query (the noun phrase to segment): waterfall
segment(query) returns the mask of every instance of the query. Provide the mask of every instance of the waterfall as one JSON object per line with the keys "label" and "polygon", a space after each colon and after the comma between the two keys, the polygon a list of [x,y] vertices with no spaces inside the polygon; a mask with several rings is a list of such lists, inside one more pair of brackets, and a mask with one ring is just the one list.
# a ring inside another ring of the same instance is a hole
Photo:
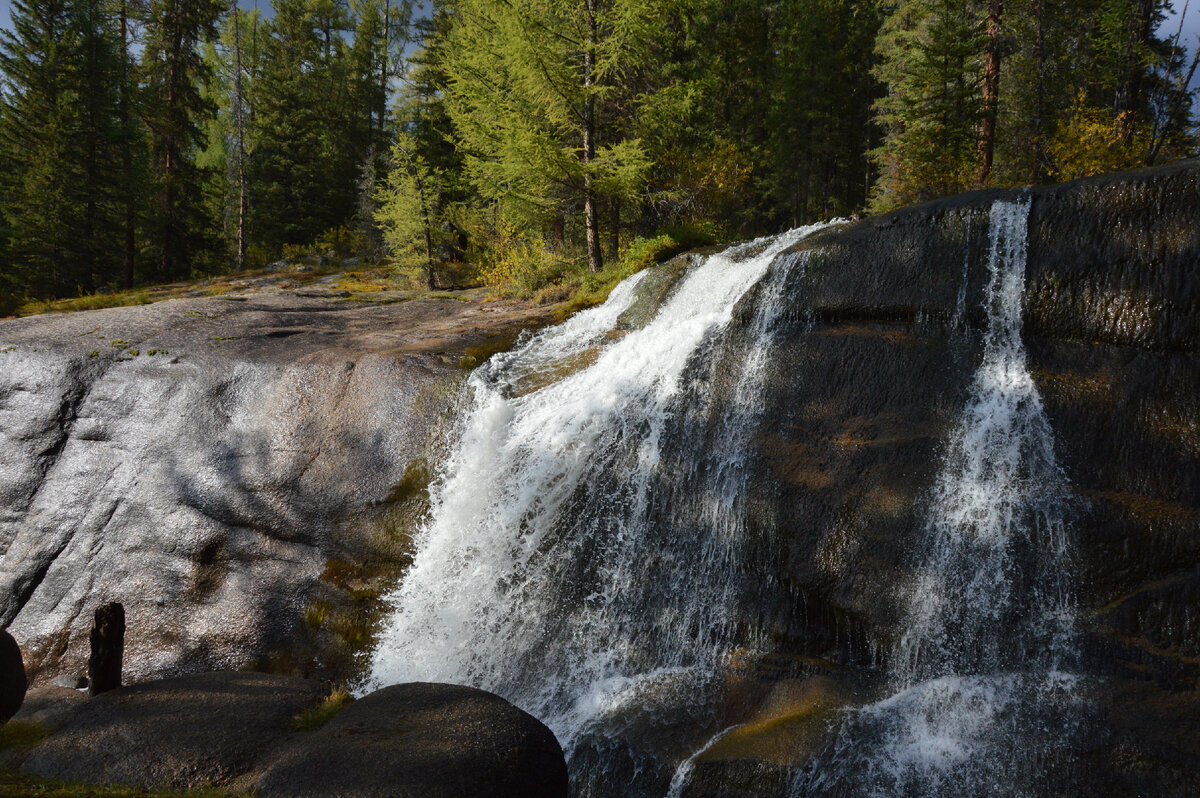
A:
{"label": "waterfall", "polygon": [[[546,722],[565,746],[578,792],[581,784],[609,780],[611,795],[636,795],[635,779],[644,767],[611,747],[615,737],[662,723],[688,723],[687,712],[705,712],[702,697],[714,685],[717,665],[737,639],[736,608],[756,597],[745,500],[748,444],[762,412],[763,383],[787,282],[804,269],[803,255],[780,254],[823,224],[736,246],[703,259],[679,278],[654,316],[640,328],[628,319],[645,278],[639,273],[617,286],[606,303],[536,335],[477,369],[470,377],[471,403],[456,447],[432,489],[431,515],[417,537],[414,562],[389,601],[395,610],[384,627],[372,666],[372,685],[418,680],[471,684],[499,693]],[[735,306],[751,290],[758,292],[748,319],[733,325]]]}
{"label": "waterfall", "polygon": [[994,203],[991,209],[983,350],[966,405],[949,439],[931,495],[915,579],[902,598],[905,609],[902,631],[892,656],[892,696],[849,715],[833,750],[798,777],[793,795],[950,796],[1056,794],[1045,783],[1046,755],[1069,737],[1076,686],[1070,671],[1074,657],[1070,551],[1064,514],[1064,478],[1055,460],[1052,432],[1027,364],[1021,333],[1029,198]]}
{"label": "waterfall", "polygon": [[[417,680],[469,684],[497,692],[546,722],[562,742],[579,796],[686,796],[704,740],[717,741],[730,720],[715,709],[737,649],[768,655],[777,644],[752,622],[757,609],[796,601],[789,588],[762,580],[786,551],[769,518],[752,504],[755,451],[780,324],[809,265],[808,253],[792,246],[822,226],[814,225],[696,259],[681,273],[667,269],[635,275],[616,287],[606,303],[527,339],[474,371],[458,439],[431,491],[431,513],[417,536],[415,561],[394,593],[372,666],[371,686]],[[1029,198],[1025,197],[991,206],[981,358],[963,408],[945,443],[938,475],[924,500],[925,522],[899,602],[902,620],[889,659],[888,698],[843,714],[833,743],[790,781],[793,796],[952,796],[1045,794],[1046,752],[1071,733],[1077,695],[1065,478],[1055,460],[1053,436],[1027,362],[1021,331]],[[966,261],[952,321],[957,345],[966,345]]]}

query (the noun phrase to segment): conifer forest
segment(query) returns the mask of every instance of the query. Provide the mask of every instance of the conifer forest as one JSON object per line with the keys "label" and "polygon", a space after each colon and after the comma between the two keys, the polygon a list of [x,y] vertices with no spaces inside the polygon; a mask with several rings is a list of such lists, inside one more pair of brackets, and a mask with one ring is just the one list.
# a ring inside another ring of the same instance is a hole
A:
{"label": "conifer forest", "polygon": [[770,232],[829,217],[877,212],[978,187],[1046,183],[1195,156],[1196,42],[1169,23],[1166,0],[432,0],[275,0],[260,12],[217,0],[13,0],[10,26],[0,37],[0,316],[28,300],[81,296],[268,266],[318,252],[391,265],[399,282],[441,288],[482,283],[527,296],[570,290],[663,251]]}

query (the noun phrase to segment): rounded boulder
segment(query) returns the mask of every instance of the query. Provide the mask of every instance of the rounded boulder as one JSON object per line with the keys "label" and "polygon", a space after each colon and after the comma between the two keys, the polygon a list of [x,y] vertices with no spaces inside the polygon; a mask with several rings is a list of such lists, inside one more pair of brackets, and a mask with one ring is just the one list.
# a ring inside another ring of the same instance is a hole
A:
{"label": "rounded boulder", "polygon": [[255,784],[256,795],[265,797],[415,798],[566,798],[569,778],[563,752],[553,733],[540,721],[496,695],[478,689],[448,684],[410,683],[385,688],[353,702],[319,730],[297,736],[278,750]]}
{"label": "rounded boulder", "polygon": [[25,697],[28,685],[20,648],[13,637],[6,631],[0,631],[0,722],[5,722],[14,716],[21,707]]}

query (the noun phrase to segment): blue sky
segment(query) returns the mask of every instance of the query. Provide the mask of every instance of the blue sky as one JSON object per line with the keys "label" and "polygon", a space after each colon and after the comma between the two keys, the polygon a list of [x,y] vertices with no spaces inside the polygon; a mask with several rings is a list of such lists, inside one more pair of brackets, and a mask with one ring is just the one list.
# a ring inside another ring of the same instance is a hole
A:
{"label": "blue sky", "polygon": [[[1184,38],[1189,44],[1189,49],[1194,50],[1200,31],[1200,0],[1192,0],[1191,5],[1187,13],[1187,18],[1184,28]],[[0,26],[7,27],[9,23],[11,0],[0,0]],[[1178,18],[1173,14],[1166,22],[1163,27],[1163,31],[1169,35],[1173,35],[1178,28]],[[257,0],[258,8],[269,16],[271,4],[270,0]],[[255,8],[256,0],[239,0],[240,5],[244,8]],[[1184,0],[1173,0],[1172,4],[1174,8],[1181,10],[1184,6]],[[1200,85],[1200,73],[1192,85]]]}

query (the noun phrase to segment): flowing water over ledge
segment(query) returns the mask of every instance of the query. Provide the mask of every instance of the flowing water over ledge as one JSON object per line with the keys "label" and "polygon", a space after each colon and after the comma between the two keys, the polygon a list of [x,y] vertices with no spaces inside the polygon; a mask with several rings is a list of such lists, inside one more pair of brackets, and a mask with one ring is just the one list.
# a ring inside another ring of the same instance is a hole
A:
{"label": "flowing water over ledge", "polygon": [[1021,331],[1029,199],[992,205],[983,357],[975,375],[968,402],[950,436],[929,504],[925,536],[913,582],[902,599],[906,612],[893,660],[893,695],[851,714],[833,750],[797,778],[793,795],[948,796],[1049,794],[1044,751],[1053,746],[1069,747],[1079,699],[1077,679],[1070,671],[1076,659],[1071,555],[1063,475],[1055,459],[1053,435],[1027,364]]}
{"label": "flowing water over ledge", "polygon": [[[568,753],[576,795],[618,796],[706,794],[695,760],[745,728],[718,707],[731,702],[731,662],[787,654],[787,641],[746,619],[797,601],[796,589],[775,577],[788,548],[752,488],[772,360],[788,328],[805,322],[794,298],[810,267],[808,253],[794,246],[825,227],[815,226],[734,247],[691,264],[641,325],[657,275],[637,274],[616,288],[606,304],[541,333],[481,367],[470,377],[471,403],[452,456],[443,468],[413,565],[390,601],[395,608],[382,633],[371,676],[372,685],[421,680],[470,684],[500,693],[550,725]],[[1072,672],[1075,653],[1071,553],[1063,475],[1021,338],[1029,198],[1020,197],[991,206],[982,352],[967,401],[945,444],[939,474],[923,505],[926,518],[910,578],[896,599],[902,630],[883,659],[891,663],[873,704],[820,716],[835,733],[826,747],[786,776],[740,795],[1038,795],[1045,750],[1070,736],[1082,693]],[[787,379],[827,379],[827,375],[806,372]],[[963,307],[951,326],[962,328]]]}

